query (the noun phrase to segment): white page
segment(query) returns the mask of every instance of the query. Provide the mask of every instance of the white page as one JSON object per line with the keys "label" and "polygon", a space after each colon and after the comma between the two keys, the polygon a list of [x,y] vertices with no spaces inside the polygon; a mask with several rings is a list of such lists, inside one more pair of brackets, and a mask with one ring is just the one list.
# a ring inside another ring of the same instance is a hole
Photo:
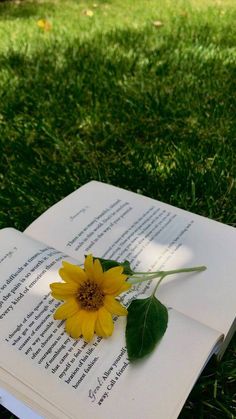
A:
{"label": "white page", "polygon": [[0,404],[10,411],[14,414],[21,419],[42,419],[42,417],[38,415],[38,414],[23,403],[15,397],[13,395],[2,388],[0,388]]}
{"label": "white page", "polygon": [[[207,358],[219,336],[216,331],[207,328],[171,309],[169,326],[163,339],[151,356],[135,365],[129,365],[118,381],[114,380],[115,375],[120,370],[120,366],[115,369],[112,376],[108,378],[102,391],[98,392],[95,403],[88,397],[89,389],[95,390],[98,386],[98,378],[102,376],[110,361],[107,357],[112,350],[106,351],[106,356],[101,357],[101,363],[91,376],[87,392],[74,391],[65,384],[56,382],[54,378],[43,371],[29,367],[29,363],[18,354],[14,354],[14,362],[8,362],[7,369],[14,371],[15,377],[20,377],[28,386],[32,386],[44,398],[48,397],[54,405],[63,406],[65,413],[57,418],[65,418],[68,410],[68,418],[79,419],[86,419],[91,416],[97,419],[111,416],[115,419],[119,419],[124,416],[130,419],[141,419],[145,417],[149,419],[156,419],[158,411],[158,419],[172,419],[177,418],[184,403],[191,389],[201,372]],[[98,401],[102,394],[112,392],[99,407]],[[119,341],[122,336],[115,334],[114,338]],[[8,361],[12,358],[10,353]],[[3,355],[5,351],[1,348]],[[5,350],[9,353],[9,348]]]}
{"label": "white page", "polygon": [[236,259],[235,255],[236,241],[236,232],[234,228],[228,226],[151,199],[108,185],[97,182],[91,182],[67,197],[51,208],[25,230],[26,234],[39,239],[61,250],[78,259],[82,262],[84,254],[92,252],[96,256],[121,260],[128,259],[137,270],[154,269],[175,269],[200,265],[207,265],[207,270],[201,273],[176,275],[168,278],[161,285],[159,291],[159,298],[165,303],[173,307],[177,310],[227,335],[230,328],[235,318],[236,302]]}
{"label": "white page", "polygon": [[61,412],[63,411],[52,405],[49,400],[44,398],[31,387],[22,382],[20,378],[17,378],[2,368],[0,368],[0,394],[1,404],[14,414],[21,419],[25,419],[29,416],[30,419],[41,419],[45,418],[56,419],[66,419],[69,417]]}
{"label": "white page", "polygon": [[[23,359],[20,353],[14,354],[14,362],[4,363],[6,367],[39,393],[44,398],[48,397],[55,406],[63,406],[64,413],[57,417],[62,418],[67,417],[66,412],[68,410],[68,417],[75,419],[87,419],[88,417],[103,418],[109,415],[117,419],[127,415],[128,419],[156,418],[158,410],[158,419],[178,418],[177,417],[191,389],[205,364],[207,358],[219,336],[216,331],[207,328],[171,309],[169,325],[165,336],[158,347],[150,357],[136,365],[129,365],[117,383],[114,379],[116,373],[121,370],[122,363],[114,371],[112,376],[108,378],[102,390],[97,393],[97,398],[94,403],[89,397],[89,390],[98,388],[99,380],[112,362],[108,358],[111,353],[111,349],[101,356],[100,364],[91,376],[86,391],[74,391],[62,382],[56,382],[53,376],[49,376],[46,371],[42,371],[29,365],[28,361]],[[101,396],[111,391],[111,386],[114,386],[110,395],[99,407],[97,403]],[[7,360],[13,359],[10,350],[6,347]],[[121,336],[115,333],[114,337],[120,345]],[[2,348],[3,357],[5,352]]]}
{"label": "white page", "polygon": [[[1,247],[0,258],[0,288],[1,296],[0,321],[1,331],[0,350],[1,354],[0,367],[17,380],[33,390],[35,394],[51,403],[54,414],[57,408],[59,418],[87,419],[88,417],[103,418],[111,415],[117,419],[126,416],[130,419],[141,419],[150,411],[150,418],[156,417],[157,410],[159,419],[176,418],[193,385],[213,348],[220,337],[220,333],[205,326],[173,310],[169,310],[169,323],[166,334],[152,355],[142,362],[132,365],[128,362],[125,347],[125,318],[119,318],[115,323],[115,331],[112,337],[106,340],[96,338],[88,345],[81,339],[77,341],[65,335],[63,322],[52,321],[52,313],[57,303],[49,295],[49,283],[59,279],[58,270],[61,258],[66,259],[60,252],[56,252],[12,229],[5,229],[0,232]],[[144,385],[144,377],[148,377],[148,387]],[[37,401],[35,396],[31,406],[36,406]],[[129,298],[133,296],[131,291]]]}

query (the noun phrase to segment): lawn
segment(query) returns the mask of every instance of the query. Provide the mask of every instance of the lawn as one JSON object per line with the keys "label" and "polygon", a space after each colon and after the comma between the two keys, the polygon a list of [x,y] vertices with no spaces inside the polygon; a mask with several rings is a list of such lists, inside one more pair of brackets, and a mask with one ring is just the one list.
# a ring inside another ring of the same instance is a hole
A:
{"label": "lawn", "polygon": [[[0,2],[0,228],[11,226],[21,230],[51,205],[91,179],[101,180],[163,201],[231,225],[236,225],[235,177],[236,173],[236,24],[236,0],[147,0],[114,0],[87,2],[73,0],[23,1]],[[220,364],[212,360],[197,382],[179,418],[232,418],[236,417],[235,386],[235,354],[236,342],[235,337]],[[1,418],[11,417],[0,409]]]}

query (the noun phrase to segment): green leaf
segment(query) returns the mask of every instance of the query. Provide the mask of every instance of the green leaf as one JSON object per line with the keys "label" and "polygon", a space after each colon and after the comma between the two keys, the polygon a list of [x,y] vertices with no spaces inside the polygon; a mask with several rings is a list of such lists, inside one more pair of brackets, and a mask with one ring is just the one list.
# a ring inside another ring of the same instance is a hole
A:
{"label": "green leaf", "polygon": [[132,361],[142,358],[152,352],[156,345],[163,336],[167,328],[168,320],[168,312],[166,307],[153,295],[145,299],[139,299],[132,301],[128,309],[126,332],[126,342],[129,360]]}
{"label": "green leaf", "polygon": [[123,262],[118,262],[114,260],[105,259],[97,257],[92,258],[94,259],[98,259],[101,263],[104,272],[105,271],[109,270],[109,269],[117,266],[121,266],[124,268],[123,272],[125,275],[132,276],[133,274],[133,272],[130,266],[130,264],[127,260]]}

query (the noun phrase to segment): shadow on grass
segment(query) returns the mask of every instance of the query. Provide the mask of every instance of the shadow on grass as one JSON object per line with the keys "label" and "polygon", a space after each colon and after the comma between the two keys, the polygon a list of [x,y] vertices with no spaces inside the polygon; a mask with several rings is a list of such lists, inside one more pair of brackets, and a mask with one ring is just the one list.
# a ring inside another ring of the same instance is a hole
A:
{"label": "shadow on grass", "polygon": [[[41,2],[36,0],[26,1],[28,0],[8,1],[0,1],[0,20],[12,20],[21,18],[26,19],[30,17],[39,17],[43,16],[44,17],[55,12],[57,6],[56,2]],[[95,4],[99,5],[100,4],[111,4],[113,0],[97,0]],[[78,5],[78,1],[74,0],[74,4]]]}
{"label": "shadow on grass", "polygon": [[[202,214],[216,218],[220,207],[221,221],[233,222],[232,202],[230,198],[233,178],[234,158],[232,143],[235,134],[234,121],[234,99],[231,94],[235,89],[234,64],[223,47],[219,54],[213,47],[209,33],[204,37],[204,25],[191,29],[184,44],[182,31],[157,37],[155,31],[150,28],[142,30],[116,30],[88,41],[75,40],[71,46],[56,42],[46,47],[41,46],[37,54],[32,56],[14,52],[0,58],[0,62],[4,77],[1,82],[0,123],[1,180],[0,211],[1,227],[14,226],[21,230],[47,208],[64,196],[91,179],[97,179],[148,195]],[[204,405],[204,391],[199,409],[211,418],[211,407]],[[194,417],[195,400],[187,405],[187,417]],[[227,39],[223,33],[221,40],[225,43]],[[220,408],[217,404],[215,411],[219,413]],[[209,392],[206,399],[208,404]]]}
{"label": "shadow on grass", "polygon": [[36,55],[31,56],[11,51],[7,57],[0,57],[0,63],[8,80],[1,86],[1,133],[2,177],[1,208],[8,208],[0,213],[2,226],[14,224],[20,230],[56,201],[90,179],[97,179],[130,189],[217,219],[220,204],[222,221],[233,223],[233,213],[228,201],[232,183],[233,152],[231,141],[233,137],[234,105],[232,94],[234,87],[234,66],[221,54],[212,55],[212,46],[195,43],[197,34],[202,38],[203,28],[194,28],[194,42],[189,39],[186,45],[179,41],[180,37],[173,33],[158,38],[152,28],[142,30],[116,30],[106,35],[100,34],[90,41],[75,40],[72,45],[53,43],[46,48],[42,47]]}
{"label": "shadow on grass", "polygon": [[52,2],[47,2],[41,3],[37,1],[31,1],[31,2],[23,0],[19,2],[11,1],[0,2],[0,20],[12,20],[21,18],[26,19],[30,17],[39,16],[44,16],[51,13],[55,11],[56,5]]}

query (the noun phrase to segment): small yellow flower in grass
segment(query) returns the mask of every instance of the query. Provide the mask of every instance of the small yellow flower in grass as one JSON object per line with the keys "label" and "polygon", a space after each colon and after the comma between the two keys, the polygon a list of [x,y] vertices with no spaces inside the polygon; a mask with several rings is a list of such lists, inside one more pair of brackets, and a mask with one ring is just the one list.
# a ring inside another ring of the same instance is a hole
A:
{"label": "small yellow flower in grass", "polygon": [[118,266],[110,269],[104,272],[99,259],[93,259],[93,255],[88,255],[85,260],[83,269],[76,265],[71,264],[67,262],[62,262],[63,267],[58,271],[64,282],[53,283],[50,285],[53,298],[65,301],[54,313],[54,319],[59,320],[66,320],[65,329],[68,334],[74,338],[79,338],[82,334],[87,343],[92,339],[95,332],[98,336],[105,337],[112,335],[114,326],[112,318],[112,315],[118,315],[122,316],[127,315],[127,310],[116,299],[117,296],[131,287],[131,284],[126,282],[127,276],[123,274],[123,266]]}
{"label": "small yellow flower in grass", "polygon": [[92,10],[88,9],[84,10],[83,13],[84,15],[89,17],[93,17],[94,13]]}
{"label": "small yellow flower in grass", "polygon": [[37,24],[39,28],[45,31],[50,31],[52,29],[52,25],[48,20],[44,19],[41,19],[37,21]]}

